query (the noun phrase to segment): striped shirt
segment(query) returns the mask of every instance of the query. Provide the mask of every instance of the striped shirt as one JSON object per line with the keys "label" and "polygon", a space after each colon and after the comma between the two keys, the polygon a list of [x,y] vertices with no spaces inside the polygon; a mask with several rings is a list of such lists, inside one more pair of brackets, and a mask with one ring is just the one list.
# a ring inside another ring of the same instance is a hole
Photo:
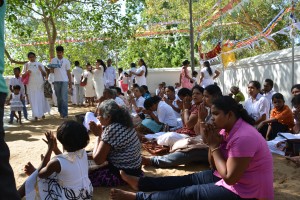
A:
{"label": "striped shirt", "polygon": [[118,169],[140,169],[141,165],[141,146],[138,138],[135,129],[126,127],[118,123],[113,123],[106,127],[102,135],[102,141],[110,145],[111,149],[108,158],[108,162]]}

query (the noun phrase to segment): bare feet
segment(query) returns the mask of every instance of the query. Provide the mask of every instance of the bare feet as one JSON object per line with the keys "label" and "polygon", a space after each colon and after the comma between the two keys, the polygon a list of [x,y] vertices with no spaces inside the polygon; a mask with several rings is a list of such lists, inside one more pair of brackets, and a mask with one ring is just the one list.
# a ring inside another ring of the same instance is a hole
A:
{"label": "bare feet", "polygon": [[152,162],[151,162],[150,158],[149,158],[142,156],[142,165],[148,166],[152,166]]}
{"label": "bare feet", "polygon": [[131,188],[137,191],[138,191],[138,182],[140,178],[135,176],[133,176],[126,174],[122,169],[120,172],[121,177],[125,182],[129,184]]}
{"label": "bare feet", "polygon": [[136,195],[135,193],[122,190],[116,189],[111,189],[110,194],[110,199],[113,200],[134,200],[136,199]]}
{"label": "bare feet", "polygon": [[27,176],[29,176],[36,170],[33,165],[29,162],[24,166],[24,171]]}

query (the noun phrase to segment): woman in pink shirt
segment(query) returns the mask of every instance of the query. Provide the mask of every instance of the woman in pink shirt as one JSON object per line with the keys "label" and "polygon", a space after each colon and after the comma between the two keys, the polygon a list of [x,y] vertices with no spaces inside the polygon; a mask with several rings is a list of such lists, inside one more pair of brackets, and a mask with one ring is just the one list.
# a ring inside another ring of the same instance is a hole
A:
{"label": "woman in pink shirt", "polygon": [[[211,200],[215,199],[230,200],[235,199],[239,200],[244,199],[249,199],[270,200],[274,199],[273,186],[273,175],[272,156],[264,139],[258,131],[252,126],[253,120],[248,115],[246,111],[230,97],[224,96],[214,101],[211,109],[213,125],[205,124],[203,139],[209,146],[209,158],[211,161],[212,170],[210,170],[179,177],[174,176],[166,177],[146,177],[140,178],[128,175],[121,171],[121,176],[133,189],[141,191],[136,193],[113,189],[111,191],[111,199],[133,200],[136,199],[159,200],[170,199],[175,200],[179,199],[198,200]],[[153,193],[143,193],[150,191],[161,191]]]}

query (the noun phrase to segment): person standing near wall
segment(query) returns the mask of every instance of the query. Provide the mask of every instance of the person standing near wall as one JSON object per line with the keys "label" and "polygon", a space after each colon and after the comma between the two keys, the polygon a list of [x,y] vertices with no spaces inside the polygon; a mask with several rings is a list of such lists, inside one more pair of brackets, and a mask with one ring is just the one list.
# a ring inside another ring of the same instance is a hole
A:
{"label": "person standing near wall", "polygon": [[205,66],[201,69],[200,74],[200,84],[198,84],[204,88],[209,85],[213,85],[214,83],[214,79],[216,79],[220,74],[220,72],[219,71],[212,68],[211,67],[209,62],[207,61],[206,61],[202,64]]}
{"label": "person standing near wall", "polygon": [[116,86],[116,73],[115,69],[112,65],[112,61],[113,60],[109,59],[107,61],[107,69],[105,71],[105,78],[106,82],[105,83],[105,88],[110,88],[108,87]]}
{"label": "person standing near wall", "polygon": [[69,60],[63,57],[64,53],[64,48],[61,46],[57,46],[56,49],[57,58],[53,58],[51,62],[51,64],[57,64],[60,66],[56,68],[54,68],[54,85],[55,91],[57,98],[58,110],[62,118],[67,118],[68,116],[68,84],[70,89],[72,86],[70,68],[70,64]]}
{"label": "person standing near wall", "polygon": [[4,22],[6,6],[6,1],[0,0],[0,195],[0,199],[19,200],[20,198],[17,192],[16,187],[14,176],[12,169],[9,163],[10,152],[8,147],[4,140],[4,136],[5,134],[3,126],[4,106],[8,90],[7,89],[6,83],[3,77],[4,67],[4,48],[5,50],[4,41]]}

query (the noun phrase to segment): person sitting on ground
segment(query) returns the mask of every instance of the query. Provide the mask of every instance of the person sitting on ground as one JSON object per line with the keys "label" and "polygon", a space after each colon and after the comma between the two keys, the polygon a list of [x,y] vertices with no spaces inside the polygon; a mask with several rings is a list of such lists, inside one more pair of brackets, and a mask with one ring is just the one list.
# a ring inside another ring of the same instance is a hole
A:
{"label": "person sitting on ground", "polygon": [[158,96],[159,96],[160,93],[163,87],[163,85],[164,84],[160,83],[159,82],[158,87],[155,92],[155,95]]}
{"label": "person sitting on ground", "polygon": [[114,89],[115,89],[117,93],[117,97],[118,97],[124,101],[122,102],[124,102],[126,107],[129,108],[130,106],[128,101],[124,94],[124,92],[123,94],[121,88],[117,87],[114,87]]}
{"label": "person sitting on ground", "polygon": [[[107,161],[108,161],[108,165],[106,167],[90,172],[89,177],[94,187],[105,186],[109,187],[122,185],[126,183],[120,178],[119,170],[122,170],[131,175],[136,176],[142,176],[141,163],[141,146],[133,125],[130,115],[127,110],[117,105],[115,101],[111,100],[106,100],[101,103],[98,110],[98,118],[100,121],[101,125],[98,125],[94,122],[90,122],[91,131],[96,137],[96,144],[93,153],[93,159],[96,164],[100,165]],[[103,130],[102,127],[106,127]]]}
{"label": "person sitting on ground", "polygon": [[273,89],[274,84],[273,80],[269,79],[265,79],[265,81],[263,87],[263,96],[267,98],[270,104],[270,108],[272,111],[273,107],[274,109],[272,101],[272,96],[277,93],[277,91],[276,93]]}
{"label": "person sitting on ground", "polygon": [[[26,195],[26,199],[51,199],[54,197],[60,197],[57,199],[69,199],[71,194],[74,199],[92,199],[93,192],[93,188],[88,177],[88,160],[86,151],[84,149],[89,142],[89,136],[85,127],[82,125],[74,121],[65,121],[58,127],[56,136],[51,132],[46,132],[45,135],[47,140],[42,139],[48,144],[48,149],[44,157],[42,155],[42,165],[36,170],[30,162],[25,166],[25,173],[30,176],[20,188],[18,191],[21,198]],[[62,144],[64,150],[63,154],[58,148],[56,138]],[[52,151],[56,156],[51,159]]]}
{"label": "person sitting on ground", "polygon": [[155,96],[145,100],[144,105],[145,109],[143,111],[144,114],[149,116],[151,118],[147,118],[143,120],[141,125],[138,127],[136,129],[139,134],[143,134],[156,133],[161,131],[164,127],[164,125],[166,125],[170,128],[176,127],[177,125],[177,119],[174,112],[173,111],[172,107],[167,104],[163,101],[161,101],[161,97]]}
{"label": "person sitting on ground", "polygon": [[144,91],[143,90],[143,95],[142,96],[146,99],[150,98],[151,96],[151,95],[148,89],[148,86],[144,85],[140,86],[142,87]]}
{"label": "person sitting on ground", "polygon": [[182,110],[183,108],[183,102],[184,98],[188,96],[191,97],[192,97],[192,91],[190,89],[186,88],[181,88],[178,92],[177,96],[180,98],[177,100],[176,99],[176,104],[177,104],[179,109]]}
{"label": "person sitting on ground", "polygon": [[268,125],[268,127],[266,135],[266,140],[274,140],[277,135],[277,133],[282,132],[291,132],[294,126],[293,115],[292,111],[291,110],[285,103],[283,95],[280,93],[275,93],[272,97],[273,107],[275,107],[271,110],[270,119],[262,121],[258,126],[257,128],[259,129],[263,127],[264,125]]}
{"label": "person sitting on ground", "polygon": [[[261,123],[263,121],[267,119],[269,119],[270,105],[268,100],[264,96],[260,94],[261,86],[261,84],[257,81],[250,81],[248,85],[248,92],[250,96],[245,102],[244,107],[247,111],[250,116],[255,120],[255,125],[257,125]],[[267,131],[262,130],[261,132],[263,133]],[[267,126],[266,126],[262,128],[265,128],[266,130]],[[262,136],[265,138],[265,135]]]}
{"label": "person sitting on ground", "polygon": [[296,95],[295,95],[292,100],[292,108],[293,116],[295,124],[294,129],[293,127],[293,132],[296,134],[300,133],[300,94]]}
{"label": "person sitting on ground", "polygon": [[165,90],[166,94],[166,97],[163,98],[163,102],[164,101],[169,105],[171,106],[175,114],[176,118],[180,118],[181,117],[180,113],[181,109],[179,108],[177,104],[177,100],[179,100],[179,97],[176,95],[175,90],[173,86],[167,86]]}
{"label": "person sitting on ground", "polygon": [[[183,105],[181,115],[183,124],[183,128],[176,130],[177,134],[178,133],[186,134],[190,136],[195,136],[194,126],[195,126],[198,120],[198,110],[200,105],[203,101],[203,94],[204,90],[201,86],[197,85],[192,88],[192,97],[190,97],[188,96],[183,99]],[[193,101],[193,105],[192,103]]]}
{"label": "person sitting on ground", "polygon": [[[142,191],[137,193],[114,189],[111,189],[111,199],[116,200],[137,200],[148,199],[157,200],[170,199],[174,200],[187,199],[220,199],[224,200],[241,199],[274,199],[273,176],[273,163],[272,156],[264,139],[258,131],[249,123],[253,122],[245,110],[230,97],[224,96],[214,101],[211,109],[213,125],[207,124],[205,126],[203,138],[209,146],[209,159],[214,169],[200,172],[184,176],[154,177],[137,177],[129,175],[125,171],[120,171],[122,179],[128,183],[135,191]],[[147,193],[151,191],[158,191],[160,192]]]}
{"label": "person sitting on ground", "polygon": [[292,86],[291,91],[292,95],[294,96],[300,94],[300,84],[296,84]]}
{"label": "person sitting on ground", "polygon": [[233,86],[230,88],[231,94],[230,92],[229,96],[232,96],[234,100],[238,103],[244,102],[245,100],[244,94],[241,92],[237,86]]}

